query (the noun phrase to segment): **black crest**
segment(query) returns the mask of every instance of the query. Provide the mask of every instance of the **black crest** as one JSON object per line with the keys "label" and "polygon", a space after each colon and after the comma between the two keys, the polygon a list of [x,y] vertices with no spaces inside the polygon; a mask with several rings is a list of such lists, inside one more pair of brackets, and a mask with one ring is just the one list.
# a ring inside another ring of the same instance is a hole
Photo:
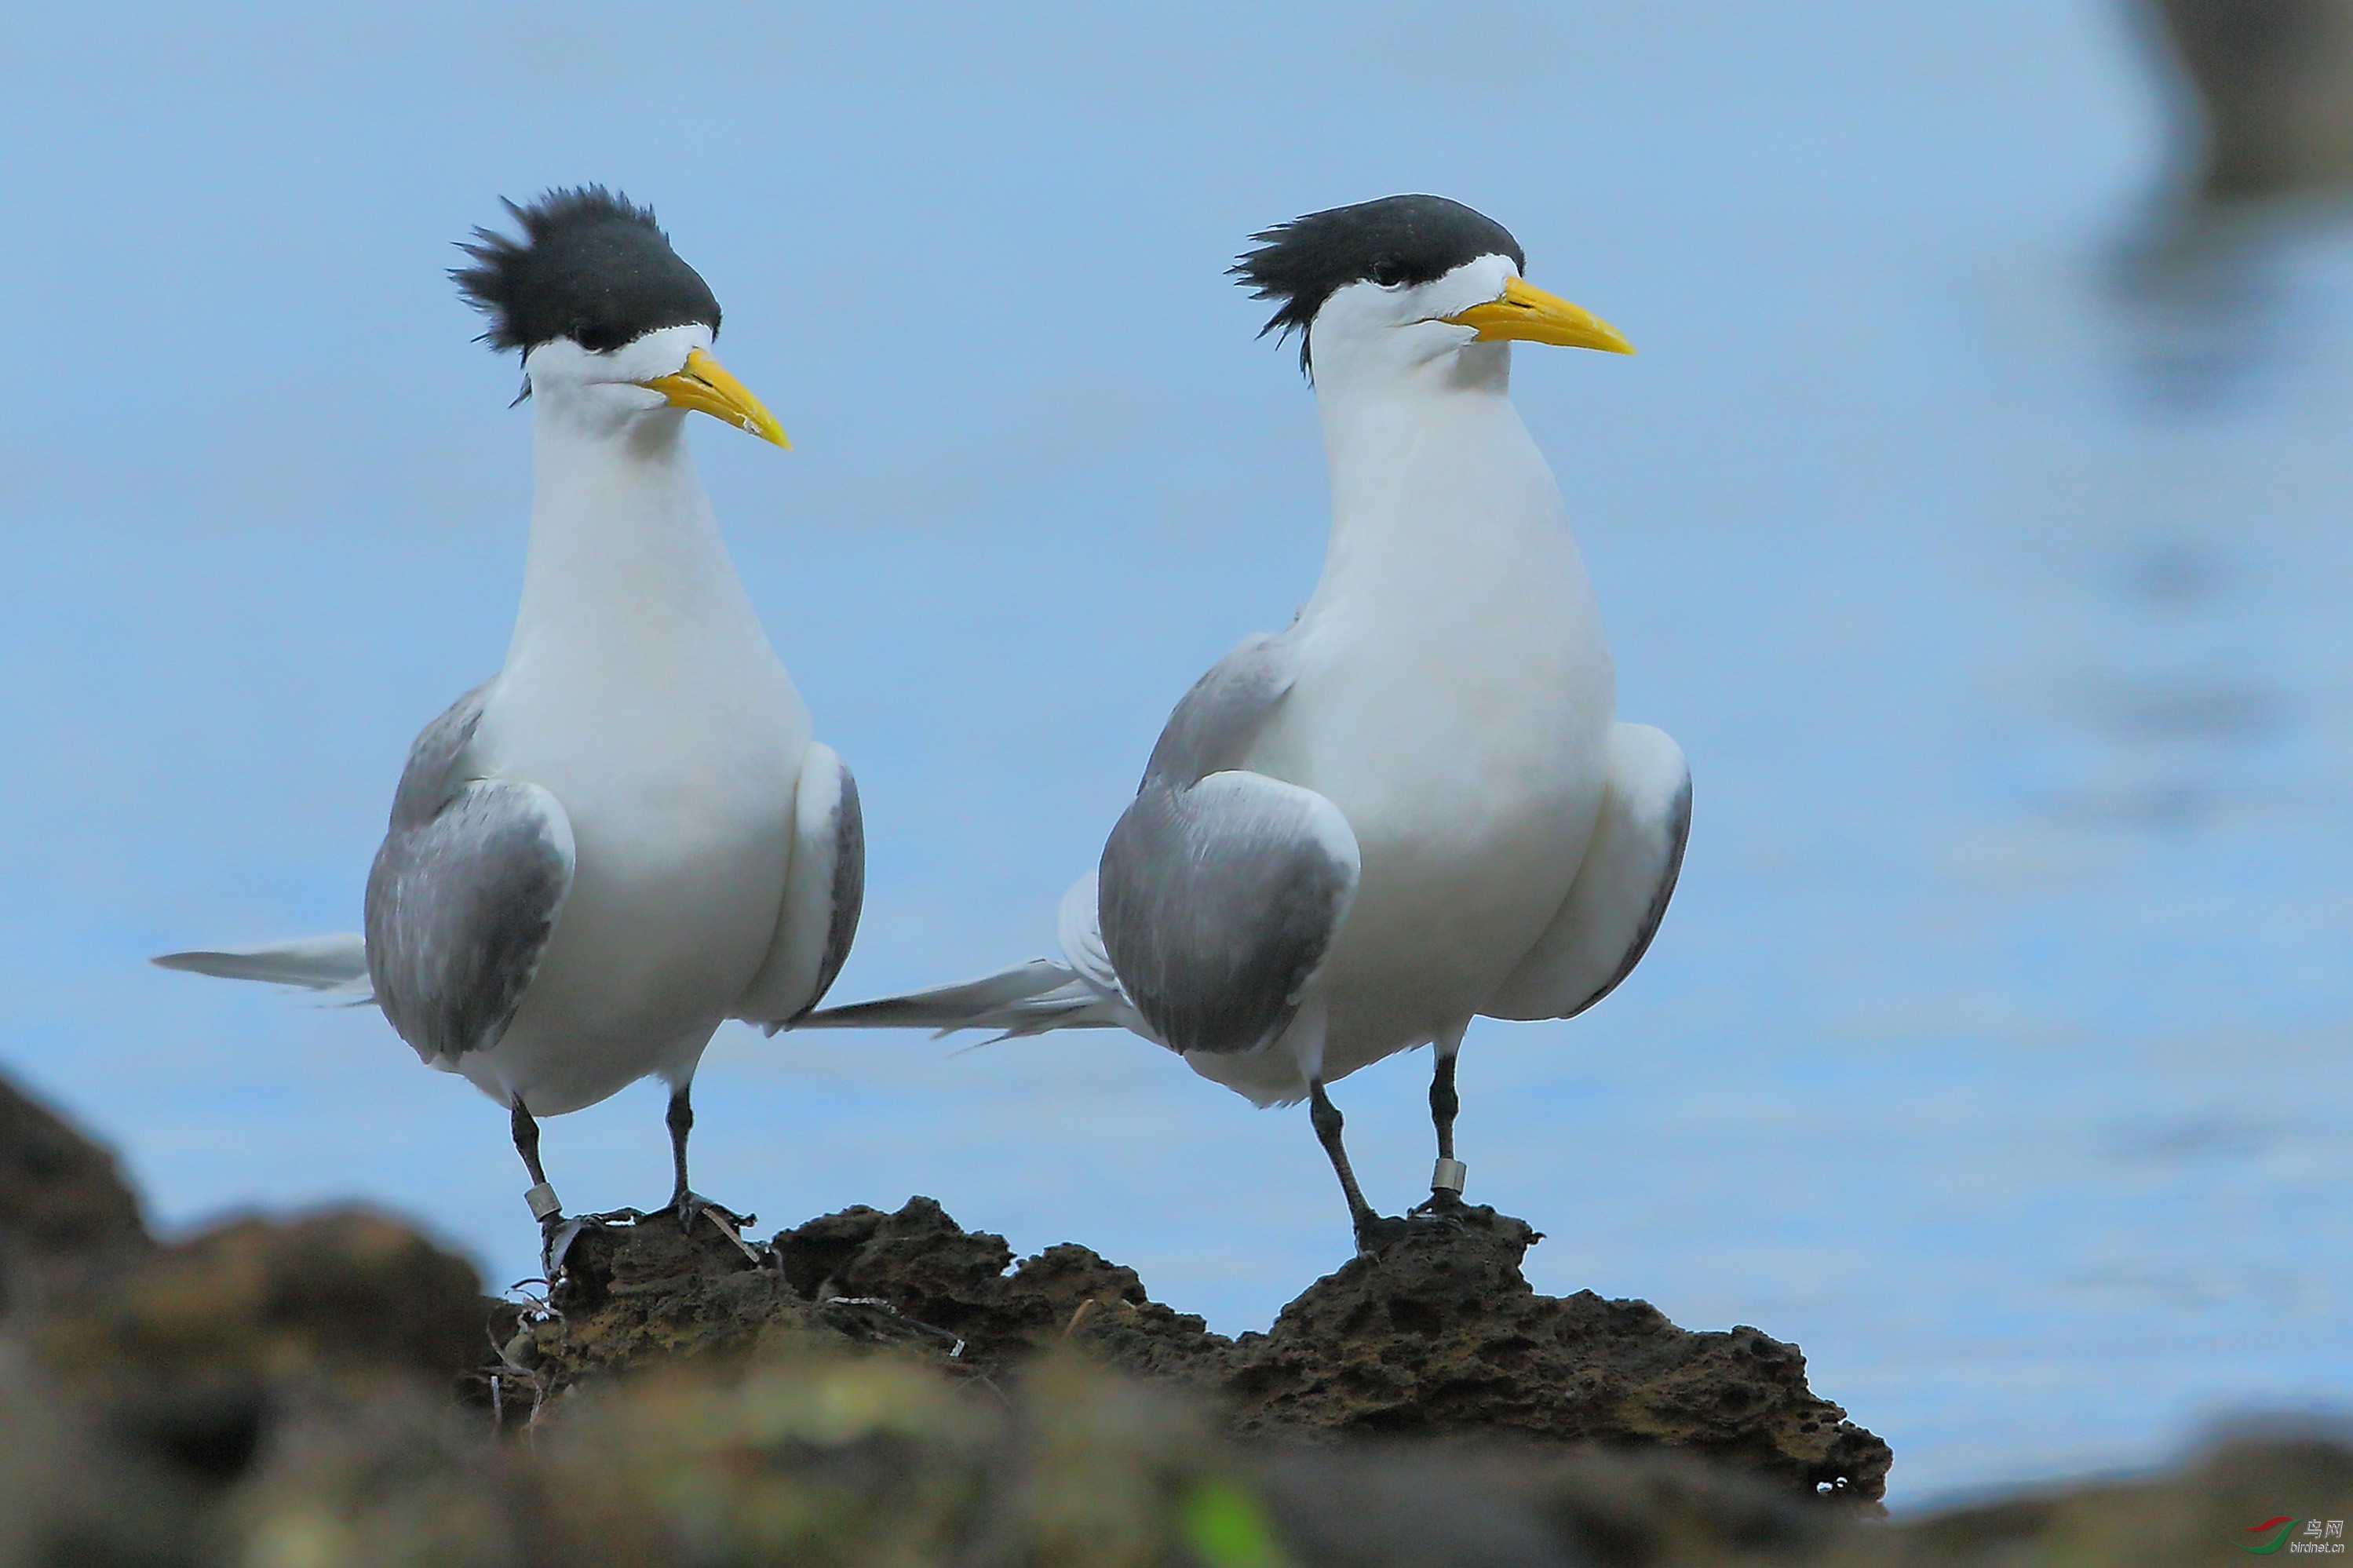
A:
{"label": "black crest", "polygon": [[594,353],[617,349],[654,330],[699,321],[718,331],[721,310],[704,279],[675,253],[651,211],[596,185],[552,189],[529,206],[503,202],[523,231],[520,240],[477,227],[475,241],[459,247],[476,264],[450,272],[466,300],[491,319],[480,339],[499,350],[533,348],[559,338],[569,338]]}
{"label": "black crest", "polygon": [[1282,301],[1260,333],[1300,331],[1302,371],[1309,369],[1308,327],[1331,293],[1365,279],[1385,286],[1426,284],[1482,256],[1504,255],[1524,270],[1524,255],[1517,242],[1504,226],[1465,205],[1434,195],[1409,194],[1311,214],[1251,236],[1261,246],[1242,256],[1231,272],[1253,289],[1253,298]]}

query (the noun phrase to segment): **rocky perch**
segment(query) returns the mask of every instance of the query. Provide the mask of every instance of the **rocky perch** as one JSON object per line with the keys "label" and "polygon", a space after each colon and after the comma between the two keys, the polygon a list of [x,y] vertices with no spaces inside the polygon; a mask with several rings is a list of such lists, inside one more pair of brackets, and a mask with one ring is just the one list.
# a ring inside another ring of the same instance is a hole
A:
{"label": "rocky perch", "polygon": [[1148,1297],[1134,1273],[1068,1244],[1017,1263],[1001,1237],[964,1230],[926,1198],[891,1213],[859,1207],[748,1244],[665,1218],[580,1233],[547,1300],[485,1300],[470,1267],[391,1218],[356,1212],[234,1221],[173,1246],[153,1242],[109,1156],[0,1081],[0,1566],[764,1563],[1279,1565],[2200,1563],[2292,1492],[2302,1507],[2353,1515],[2353,1453],[2317,1438],[2226,1447],[2180,1476],[2005,1503],[1893,1526],[1874,1517],[1889,1449],[1806,1388],[1799,1353],[1754,1330],[1687,1333],[1641,1302],[1536,1296],[1518,1274],[1527,1227],[1482,1209],[1456,1231],[1417,1233],[1315,1283],[1264,1332],[1229,1340]]}
{"label": "rocky perch", "polygon": [[894,1214],[861,1206],[811,1221],[759,1247],[741,1247],[711,1225],[684,1233],[667,1216],[579,1235],[545,1312],[512,1312],[506,1374],[537,1398],[597,1373],[672,1358],[811,1342],[892,1343],[963,1377],[1002,1377],[1050,1350],[1077,1351],[1099,1364],[1186,1389],[1235,1436],[1332,1442],[1347,1437],[1482,1436],[1618,1448],[1667,1447],[1728,1463],[1792,1495],[1876,1502],[1893,1458],[1887,1445],[1808,1389],[1801,1353],[1750,1327],[1715,1333],[1682,1331],[1645,1302],[1535,1294],[1519,1268],[1537,1233],[1485,1207],[1466,1210],[1461,1227],[1418,1231],[1322,1279],[1283,1310],[1269,1331],[1229,1340],[1148,1296],[1135,1272],[1069,1243],[1017,1262],[1002,1237],[964,1230],[932,1200],[917,1196]]}

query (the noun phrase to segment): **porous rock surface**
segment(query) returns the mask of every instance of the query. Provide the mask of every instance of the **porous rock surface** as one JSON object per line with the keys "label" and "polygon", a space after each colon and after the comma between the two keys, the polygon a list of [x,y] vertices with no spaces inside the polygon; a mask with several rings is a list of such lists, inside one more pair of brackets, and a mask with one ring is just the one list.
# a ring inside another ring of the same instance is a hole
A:
{"label": "porous rock surface", "polygon": [[1679,1329],[1646,1302],[1536,1295],[1519,1272],[1525,1248],[1539,1238],[1523,1223],[1479,1207],[1465,1211],[1461,1226],[1420,1228],[1317,1281],[1263,1332],[1229,1339],[1149,1297],[1135,1272],[1069,1243],[1018,1262],[1002,1237],[964,1230],[932,1200],[917,1196],[895,1213],[856,1207],[778,1234],[755,1258],[707,1226],[688,1237],[665,1216],[623,1229],[583,1233],[530,1347],[554,1384],[661,1356],[731,1352],[795,1335],[895,1342],[969,1374],[998,1374],[1050,1348],[1068,1345],[1127,1373],[1170,1380],[1205,1397],[1234,1436],[1322,1441],[1373,1436],[1500,1436],[1587,1447],[1675,1448],[1731,1463],[1793,1493],[1876,1501],[1892,1461],[1888,1446],[1808,1389],[1800,1352],[1752,1328],[1702,1333]]}
{"label": "porous rock surface", "polygon": [[1639,1303],[1536,1297],[1516,1274],[1525,1227],[1480,1213],[1458,1234],[1414,1235],[1314,1284],[1266,1333],[1228,1340],[1149,1299],[1133,1272],[1071,1246],[1016,1263],[1001,1238],[963,1230],[929,1201],[826,1216],[745,1249],[706,1225],[686,1233],[667,1218],[582,1235],[552,1300],[486,1302],[470,1267],[400,1221],[360,1211],[235,1220],[175,1244],[151,1241],[111,1159],[0,1083],[0,1273],[30,1285],[0,1304],[0,1568],[602,1568],[608,1564],[1062,1564],[1139,1568],[1697,1568],[1701,1564],[1998,1568],[2033,1563],[2163,1566],[2235,1556],[2247,1525],[2285,1508],[2353,1517],[2353,1450],[2339,1435],[2242,1436],[2163,1476],[2053,1489],[1890,1525],[1819,1500],[1805,1481],[1835,1469],[1856,1501],[1884,1474],[1884,1448],[1805,1393],[1797,1352],[1750,1331],[1686,1335]]}

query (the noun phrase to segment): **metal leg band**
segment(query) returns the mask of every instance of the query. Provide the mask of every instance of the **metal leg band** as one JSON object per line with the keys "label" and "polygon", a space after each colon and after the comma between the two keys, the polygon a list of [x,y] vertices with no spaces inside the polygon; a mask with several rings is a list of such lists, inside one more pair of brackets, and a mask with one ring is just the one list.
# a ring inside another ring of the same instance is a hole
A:
{"label": "metal leg band", "polygon": [[531,1187],[524,1195],[534,1219],[543,1223],[562,1213],[562,1205],[552,1184],[543,1181]]}
{"label": "metal leg band", "polygon": [[1432,1192],[1446,1191],[1459,1195],[1463,1191],[1467,1176],[1467,1164],[1458,1160],[1440,1158],[1436,1161],[1431,1182]]}

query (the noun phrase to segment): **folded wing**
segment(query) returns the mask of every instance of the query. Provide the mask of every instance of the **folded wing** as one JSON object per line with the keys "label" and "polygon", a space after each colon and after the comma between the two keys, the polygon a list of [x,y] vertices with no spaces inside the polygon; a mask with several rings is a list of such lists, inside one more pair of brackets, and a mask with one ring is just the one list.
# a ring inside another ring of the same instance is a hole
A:
{"label": "folded wing", "polygon": [[397,1032],[429,1063],[495,1046],[515,1014],[543,956],[573,879],[575,851],[568,818],[552,794],[535,784],[467,777],[466,755],[482,710],[483,688],[476,689],[427,727],[414,746],[396,797],[389,831],[371,870],[365,898],[366,953],[377,1001]]}
{"label": "folded wing", "polygon": [[1544,934],[1482,1010],[1486,1016],[1510,1019],[1567,1018],[1589,1007],[1614,990],[1638,964],[1655,933],[1676,885],[1689,829],[1693,789],[1687,762],[1673,740],[1651,726],[1620,723],[1613,731],[1608,785],[1587,854],[1572,887]]}
{"label": "folded wing", "polygon": [[1237,1052],[1254,1048],[1282,1033],[1323,963],[1357,888],[1361,862],[1354,834],[1335,805],[1314,792],[1241,767],[1257,735],[1293,684],[1293,647],[1284,636],[1249,639],[1204,676],[1176,706],[1155,749],[1139,792],[1113,830],[1101,859],[1097,901],[1101,949],[1151,1035],[1177,1051]]}
{"label": "folded wing", "polygon": [[865,847],[862,814],[855,779],[838,753],[821,742],[812,742],[804,755],[796,793],[793,848],[776,929],[768,955],[738,1005],[734,1016],[764,1025],[772,1035],[814,1007],[838,976],[854,938],[863,904]]}

